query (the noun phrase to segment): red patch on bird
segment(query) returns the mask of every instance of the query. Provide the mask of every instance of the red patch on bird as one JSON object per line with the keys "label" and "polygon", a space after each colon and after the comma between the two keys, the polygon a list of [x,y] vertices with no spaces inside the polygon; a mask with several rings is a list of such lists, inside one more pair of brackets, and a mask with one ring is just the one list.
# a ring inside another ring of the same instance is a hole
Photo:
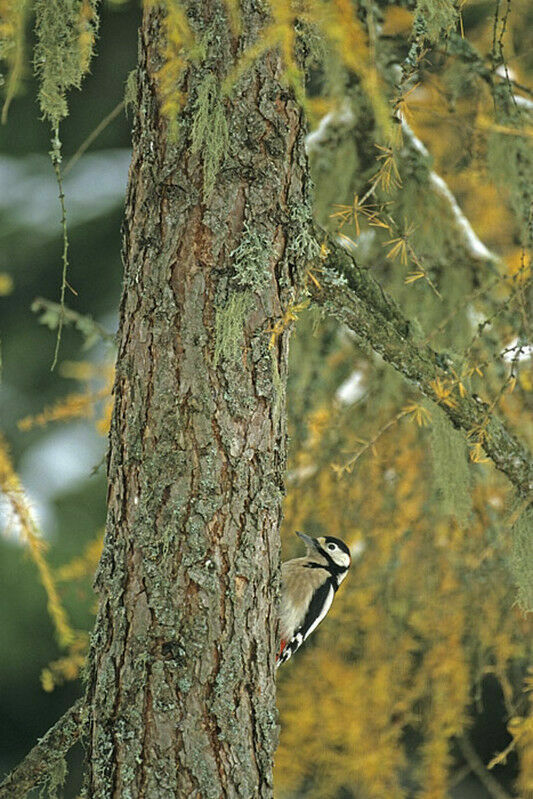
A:
{"label": "red patch on bird", "polygon": [[279,651],[276,657],[276,661],[280,658],[287,643],[287,641],[283,640],[280,642],[280,646]]}

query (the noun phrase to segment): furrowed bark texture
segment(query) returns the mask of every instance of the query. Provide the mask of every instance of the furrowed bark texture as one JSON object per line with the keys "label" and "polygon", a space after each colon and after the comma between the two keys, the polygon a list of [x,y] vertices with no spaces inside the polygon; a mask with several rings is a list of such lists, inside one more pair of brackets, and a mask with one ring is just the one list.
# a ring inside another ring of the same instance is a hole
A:
{"label": "furrowed bark texture", "polygon": [[[220,95],[220,82],[240,51],[251,43],[265,20],[252,3],[242,3],[243,31],[238,40],[225,21],[225,5],[214,0],[189,4],[188,19],[203,49],[202,58],[183,77],[186,104],[180,114],[178,137],[172,141],[157,92],[157,78],[162,76],[163,19],[157,10],[146,10],[141,30],[137,113],[126,212],[124,248],[125,271],[108,472],[109,492],[106,540],[96,582],[101,601],[91,648],[87,695],[90,710],[87,791],[89,797],[207,797],[271,797],[272,761],[277,739],[274,666],[281,504],[286,453],[284,414],[288,332],[284,330],[270,350],[268,329],[278,322],[297,290],[302,233],[293,209],[308,215],[304,134],[300,112],[280,78],[280,56],[270,53],[240,80],[229,99]],[[228,142],[221,159],[213,151],[221,140]]]}
{"label": "furrowed bark texture", "polygon": [[[433,382],[438,378],[446,380],[452,377],[450,360],[416,338],[409,322],[403,315],[396,302],[366,270],[358,269],[353,260],[339,245],[331,241],[330,251],[320,275],[320,288],[312,284],[311,291],[316,302],[350,328],[358,337],[366,342],[409,381],[417,386],[424,395],[434,401],[438,401]],[[498,469],[505,473],[522,498],[531,498],[533,490],[533,461],[527,448],[512,435],[487,405],[467,393],[462,397],[457,389],[453,393],[452,404],[439,404],[454,426],[468,434],[480,427],[485,427],[487,434],[482,447]]]}

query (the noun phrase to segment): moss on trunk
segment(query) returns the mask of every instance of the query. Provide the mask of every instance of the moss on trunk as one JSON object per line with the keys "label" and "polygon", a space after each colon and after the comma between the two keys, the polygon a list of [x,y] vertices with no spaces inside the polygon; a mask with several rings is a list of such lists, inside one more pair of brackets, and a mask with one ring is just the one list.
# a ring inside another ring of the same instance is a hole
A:
{"label": "moss on trunk", "polygon": [[[109,507],[105,546],[96,581],[100,602],[90,657],[87,697],[91,705],[87,789],[89,797],[268,797],[272,795],[272,759],[277,740],[274,658],[281,508],[286,452],[284,401],[287,370],[288,330],[279,337],[271,354],[267,332],[297,293],[301,266],[293,242],[300,230],[291,209],[309,207],[301,112],[282,83],[279,54],[269,53],[238,83],[230,99],[215,98],[216,91],[241,44],[230,31],[222,3],[190,4],[189,22],[206,44],[204,61],[189,70],[184,79],[187,101],[182,112],[177,141],[161,113],[155,80],[162,63],[162,17],[156,9],[145,12],[140,39],[136,120],[124,233],[124,283],[109,460]],[[235,253],[243,251],[242,239],[257,229],[272,245],[257,285],[242,287],[242,262],[235,266]],[[238,347],[220,344],[220,312],[232,305],[240,308]],[[214,163],[208,152],[211,111],[216,107],[216,125],[227,127],[227,149]],[[262,12],[243,4],[243,38],[250,38],[265,22]],[[198,109],[198,96],[209,83],[209,108]],[[197,147],[200,127],[205,147]]]}

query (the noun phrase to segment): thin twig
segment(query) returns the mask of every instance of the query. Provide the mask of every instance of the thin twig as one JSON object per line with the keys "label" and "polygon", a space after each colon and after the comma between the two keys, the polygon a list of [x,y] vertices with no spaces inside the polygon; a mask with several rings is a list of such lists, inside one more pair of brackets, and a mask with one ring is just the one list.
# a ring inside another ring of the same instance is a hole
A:
{"label": "thin twig", "polygon": [[60,311],[57,332],[56,342],[51,370],[53,371],[57,363],[64,319],[65,299],[65,294],[67,285],[68,257],[69,242],[68,238],[65,199],[63,188],[63,183],[61,169],[61,145],[58,128],[56,128],[51,150],[50,154],[57,181],[61,211],[61,222],[63,238],[62,267],[62,275],[60,291]]}
{"label": "thin twig", "polygon": [[103,131],[125,108],[125,100],[121,100],[115,107],[97,126],[87,137],[82,143],[78,149],[68,161],[63,171],[63,177],[65,177],[95,140]]}
{"label": "thin twig", "polygon": [[370,449],[372,449],[377,442],[385,433],[399,422],[403,418],[412,412],[412,408],[406,409],[404,408],[393,417],[374,435],[372,439],[364,443],[361,449],[344,464],[341,466],[334,466],[335,471],[337,471],[339,475],[344,471],[351,472],[357,461]]}
{"label": "thin twig", "polygon": [[487,770],[481,759],[467,737],[464,736],[457,739],[461,751],[472,771],[478,778],[487,790],[491,797],[495,799],[511,799],[508,793],[504,790],[500,784]]}

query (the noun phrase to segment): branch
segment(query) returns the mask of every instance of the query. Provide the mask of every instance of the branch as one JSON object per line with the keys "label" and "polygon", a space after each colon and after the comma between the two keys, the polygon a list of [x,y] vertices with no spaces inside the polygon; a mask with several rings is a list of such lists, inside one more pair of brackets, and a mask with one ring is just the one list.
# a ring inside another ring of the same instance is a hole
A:
{"label": "branch", "polygon": [[478,778],[493,799],[510,799],[509,795],[502,787],[486,768],[470,741],[465,736],[457,739],[460,748],[471,770]]}
{"label": "branch", "polygon": [[[470,223],[462,211],[455,197],[442,177],[433,170],[429,169],[428,184],[432,191],[440,197],[447,207],[454,225],[454,242],[459,242],[467,255],[475,261],[486,261],[495,262],[499,260],[496,254],[492,253],[477,236]],[[346,138],[354,134],[355,117],[347,105],[338,110],[327,114],[321,119],[317,128],[306,136],[306,149],[308,154],[322,151],[329,152],[336,144],[339,138]],[[425,166],[429,165],[431,156],[427,149],[414,133],[406,120],[402,118],[402,130],[405,136],[404,155],[406,150],[423,162]],[[525,106],[529,102],[533,107],[533,102],[521,97],[515,97],[516,102]]]}
{"label": "branch", "polygon": [[[488,66],[482,56],[470,42],[459,34],[452,33],[447,41],[446,55],[451,55],[457,57],[466,64],[470,64],[480,78],[486,82],[493,92],[496,86],[504,84],[513,84],[515,88],[526,93],[531,94],[531,89],[518,83],[507,74],[503,75],[499,74]],[[509,96],[515,104],[530,112],[533,112],[533,101],[520,95],[514,93]]]}
{"label": "branch", "polygon": [[[439,353],[417,338],[410,323],[395,301],[367,271],[360,269],[342,247],[330,240],[319,278],[320,286],[311,283],[310,290],[314,300],[328,312],[347,325],[358,337],[366,342],[410,382],[416,385],[423,394],[434,402],[439,401],[435,391],[436,381],[450,381],[453,376],[451,358],[447,355]],[[455,427],[470,435],[477,429],[483,430],[482,447],[498,469],[505,473],[523,497],[527,498],[533,490],[533,462],[530,453],[506,428],[485,403],[466,392],[454,391],[448,402],[441,402],[440,406]],[[317,242],[321,240],[320,234],[316,233]]]}
{"label": "branch", "polygon": [[74,704],[38,742],[18,766],[13,769],[0,785],[0,799],[23,799],[27,792],[41,782],[55,767],[58,763],[79,739],[85,719],[86,710],[81,697]]}

